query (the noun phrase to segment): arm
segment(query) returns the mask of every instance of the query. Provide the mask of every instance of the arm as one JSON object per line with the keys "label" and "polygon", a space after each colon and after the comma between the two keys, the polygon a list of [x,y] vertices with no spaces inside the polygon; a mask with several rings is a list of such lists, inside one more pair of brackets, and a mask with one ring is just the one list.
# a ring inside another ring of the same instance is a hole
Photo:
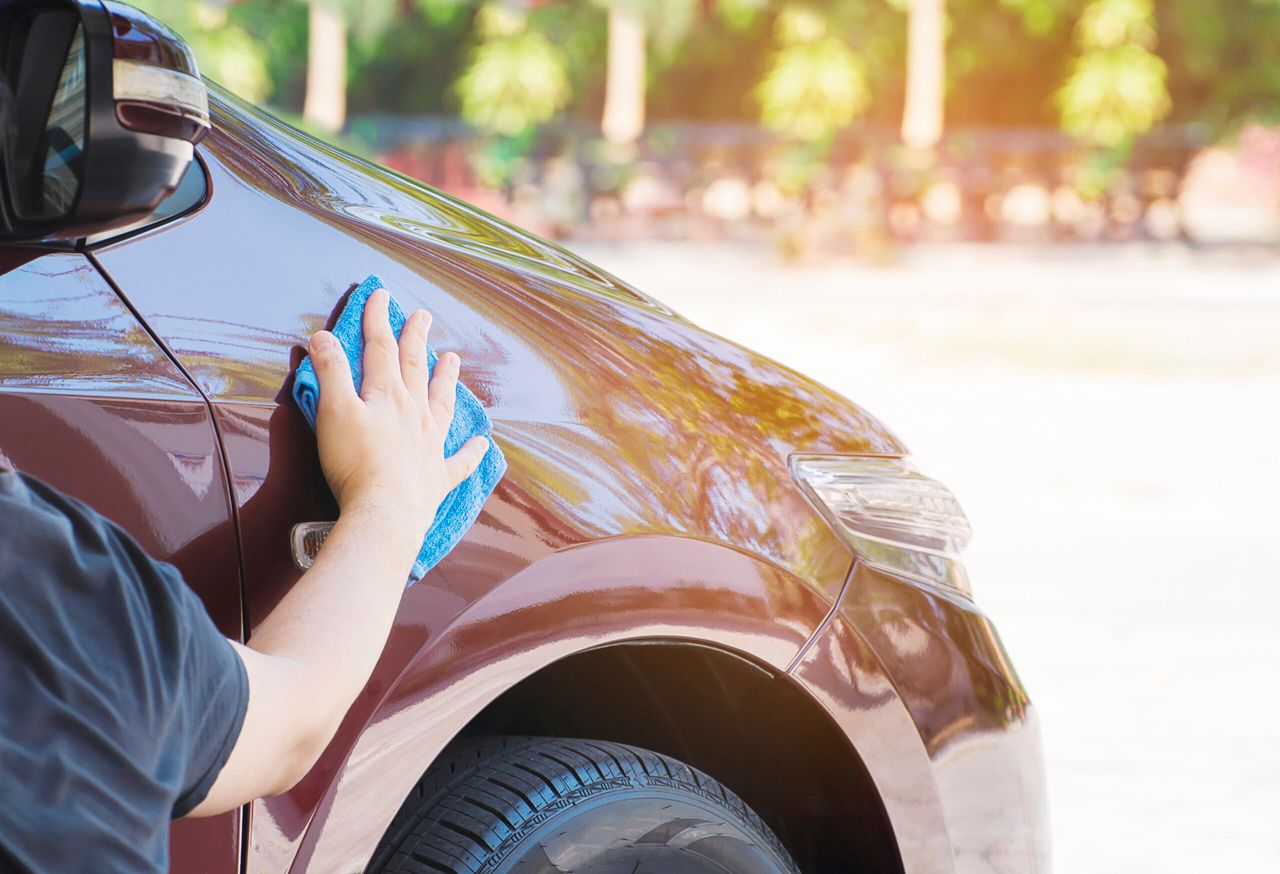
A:
{"label": "arm", "polygon": [[259,797],[287,791],[313,766],[371,673],[387,639],[410,569],[441,499],[476,468],[488,447],[484,438],[474,438],[450,459],[443,458],[443,443],[452,419],[459,360],[452,352],[441,356],[428,386],[426,346],[430,315],[421,310],[410,315],[397,346],[387,320],[388,293],[378,290],[367,302],[364,315],[364,383],[357,396],[344,352],[329,332],[318,332],[309,347],[321,389],[316,429],[321,465],[339,506],[340,517],[313,565],[255,631],[247,646],[233,643],[247,670],[250,690],[248,708],[239,739],[209,793],[192,815],[214,815]]}

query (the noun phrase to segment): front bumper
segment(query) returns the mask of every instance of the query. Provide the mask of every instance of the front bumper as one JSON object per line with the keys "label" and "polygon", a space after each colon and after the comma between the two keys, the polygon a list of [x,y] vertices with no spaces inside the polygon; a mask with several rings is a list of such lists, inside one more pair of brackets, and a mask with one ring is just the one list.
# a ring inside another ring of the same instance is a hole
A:
{"label": "front bumper", "polygon": [[[846,586],[839,608],[839,617],[869,647],[914,724],[931,769],[955,871],[962,874],[1044,874],[1050,870],[1047,808],[1037,716],[990,620],[967,599],[916,585],[861,566]],[[936,864],[912,866],[909,846],[900,846],[907,868],[937,868]],[[902,845],[911,829],[894,824]]]}

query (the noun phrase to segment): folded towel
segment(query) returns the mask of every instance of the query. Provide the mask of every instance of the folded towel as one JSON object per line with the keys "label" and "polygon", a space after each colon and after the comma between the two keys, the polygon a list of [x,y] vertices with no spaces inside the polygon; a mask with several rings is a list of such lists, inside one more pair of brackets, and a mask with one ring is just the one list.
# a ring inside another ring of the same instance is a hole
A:
{"label": "folded towel", "polygon": [[[457,388],[453,421],[446,437],[444,451],[446,457],[451,456],[471,437],[481,435],[488,438],[489,447],[477,470],[444,498],[426,535],[409,580],[410,584],[421,578],[453,548],[475,521],[484,503],[506,471],[506,459],[491,435],[491,423],[476,396],[459,381]],[[353,291],[332,329],[333,333],[346,352],[357,392],[362,385],[363,330],[363,311],[369,295],[384,285],[378,276],[372,274]],[[314,431],[319,392],[319,386],[309,354],[297,368],[292,396]],[[389,301],[390,322],[394,335],[399,338],[407,316],[395,299]],[[433,373],[437,360],[437,356],[428,344],[428,369]]]}

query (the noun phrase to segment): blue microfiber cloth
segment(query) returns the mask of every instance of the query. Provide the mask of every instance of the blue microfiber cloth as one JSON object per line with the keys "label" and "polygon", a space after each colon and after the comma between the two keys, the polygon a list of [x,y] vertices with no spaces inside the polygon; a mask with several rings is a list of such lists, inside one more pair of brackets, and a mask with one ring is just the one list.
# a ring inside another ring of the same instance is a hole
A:
{"label": "blue microfiber cloth", "polygon": [[[446,457],[454,455],[470,437],[480,435],[488,438],[489,447],[477,470],[444,498],[426,535],[409,579],[410,584],[421,578],[452,549],[476,520],[484,503],[506,471],[507,464],[503,454],[492,437],[490,421],[476,396],[459,381],[457,388],[453,422],[445,439],[444,452]],[[346,352],[357,392],[362,385],[363,334],[362,321],[365,304],[370,294],[384,286],[379,276],[370,275],[353,291],[332,329],[333,333]],[[292,396],[314,431],[319,393],[319,386],[309,354],[297,367]],[[388,310],[393,333],[398,339],[406,321],[406,314],[395,299],[390,298]],[[428,344],[428,370],[434,372],[437,356]]]}

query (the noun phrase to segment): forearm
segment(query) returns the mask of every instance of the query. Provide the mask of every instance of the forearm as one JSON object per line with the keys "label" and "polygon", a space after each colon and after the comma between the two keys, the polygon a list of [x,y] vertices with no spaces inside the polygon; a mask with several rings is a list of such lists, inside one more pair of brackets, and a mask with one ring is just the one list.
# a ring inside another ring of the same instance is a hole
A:
{"label": "forearm", "polygon": [[298,677],[298,693],[291,709],[292,718],[306,736],[321,736],[320,747],[326,744],[369,677],[383,649],[421,539],[397,523],[394,513],[369,507],[344,510],[313,565],[253,632],[247,646],[257,652],[289,662]]}
{"label": "forearm", "polygon": [[458,356],[444,353],[429,380],[427,369],[428,314],[419,310],[405,322],[398,346],[389,327],[386,291],[371,294],[364,309],[364,384],[357,395],[345,354],[332,335],[321,331],[312,338],[311,353],[322,390],[316,423],[320,461],[342,512],[315,563],[254,631],[247,645],[232,642],[249,678],[249,702],[235,747],[196,816],[218,813],[257,797],[286,791],[312,767],[369,677],[383,649],[420,543],[443,497],[476,469],[488,446],[484,438],[474,437],[452,456],[444,458],[443,447],[452,419],[458,369]]}
{"label": "forearm", "polygon": [[354,508],[343,512],[314,564],[255,630],[247,646],[232,642],[249,676],[250,692],[248,707],[237,744],[206,799],[192,813],[197,816],[213,815],[239,806],[252,798],[286,792],[313,766],[367,680],[385,644],[418,544],[398,524],[394,513]]}

